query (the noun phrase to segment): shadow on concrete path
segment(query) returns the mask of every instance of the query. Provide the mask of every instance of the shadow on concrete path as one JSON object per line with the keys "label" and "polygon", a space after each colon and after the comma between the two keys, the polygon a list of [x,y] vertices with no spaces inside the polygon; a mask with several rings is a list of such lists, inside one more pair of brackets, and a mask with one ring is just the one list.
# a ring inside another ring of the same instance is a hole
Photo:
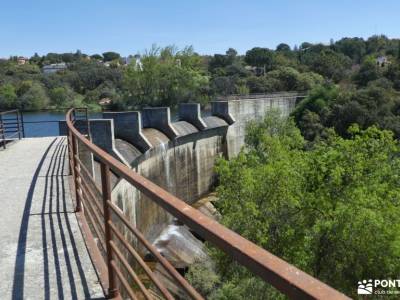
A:
{"label": "shadow on concrete path", "polygon": [[[76,245],[74,233],[68,216],[74,211],[67,211],[67,194],[63,172],[65,168],[65,157],[67,149],[64,138],[55,139],[51,143],[43,155],[33,176],[26,199],[19,234],[12,291],[12,299],[23,299],[28,297],[49,299],[55,296],[60,300],[66,297],[64,291],[68,289],[68,298],[77,299],[90,299],[91,295]],[[43,259],[44,291],[39,288],[34,295],[24,295],[25,280],[41,280],[37,278],[25,278],[26,256],[29,218],[35,215],[41,217],[41,236],[35,238],[42,239]],[[44,188],[40,214],[30,214],[34,197],[35,189],[39,177],[44,177]],[[53,150],[45,176],[39,176],[50,150]],[[78,282],[81,293],[76,292]],[[56,282],[56,286],[51,286],[54,281]],[[55,274],[50,272],[55,269]],[[44,296],[39,296],[40,292]]]}

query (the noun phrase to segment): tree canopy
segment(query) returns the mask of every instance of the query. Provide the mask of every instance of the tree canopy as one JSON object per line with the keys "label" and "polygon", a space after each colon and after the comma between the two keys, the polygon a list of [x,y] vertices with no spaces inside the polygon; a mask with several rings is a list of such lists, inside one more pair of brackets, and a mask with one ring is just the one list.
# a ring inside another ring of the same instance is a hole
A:
{"label": "tree canopy", "polygon": [[[295,120],[307,139],[322,138],[327,128],[334,127],[341,136],[346,137],[348,127],[354,122],[358,123],[362,129],[374,124],[380,128],[393,130],[396,137],[400,137],[400,40],[378,35],[367,39],[356,37],[345,37],[329,44],[303,42],[300,46],[279,43],[274,50],[264,47],[253,47],[243,54],[230,47],[223,53],[211,55],[198,55],[191,46],[179,50],[174,46],[160,47],[154,46],[140,55],[130,56],[124,60],[117,52],[109,51],[102,54],[87,55],[79,50],[69,53],[51,53],[41,56],[35,53],[26,64],[18,65],[18,55],[0,61],[0,94],[0,109],[17,108],[25,102],[25,107],[43,108],[44,104],[54,108],[72,105],[87,106],[99,110],[99,101],[106,97],[111,100],[108,109],[139,109],[144,106],[174,106],[181,102],[197,101],[205,105],[217,96],[237,94],[266,93],[285,91],[295,91],[306,92],[310,95],[299,107],[308,108],[297,110]],[[35,100],[31,97],[22,98],[27,82],[35,83],[35,89],[43,88],[45,100],[31,105],[26,104],[27,99]],[[325,98],[324,94],[315,99],[312,90],[319,90],[332,86],[340,91],[335,99]],[[53,74],[45,74],[43,67],[54,63],[65,63],[65,68]],[[308,107],[312,101],[317,106],[324,103],[324,108]]]}
{"label": "tree canopy", "polygon": [[[362,278],[396,278],[400,268],[397,262],[400,257],[400,237],[398,233],[400,222],[400,184],[398,180],[400,173],[400,146],[390,131],[380,130],[373,126],[363,131],[356,125],[349,128],[349,139],[344,139],[330,130],[325,140],[316,142],[310,148],[291,119],[281,119],[278,114],[273,113],[260,123],[250,123],[247,129],[246,148],[235,158],[229,161],[221,159],[216,167],[220,182],[217,191],[219,199],[216,204],[222,216],[223,224],[271,252],[350,296],[356,296],[355,283]],[[216,250],[210,250],[216,263],[216,273],[211,269],[200,271],[218,275],[213,287],[206,290],[210,299],[253,299],[280,298],[277,292]],[[202,288],[201,279],[191,277],[192,281]]]}

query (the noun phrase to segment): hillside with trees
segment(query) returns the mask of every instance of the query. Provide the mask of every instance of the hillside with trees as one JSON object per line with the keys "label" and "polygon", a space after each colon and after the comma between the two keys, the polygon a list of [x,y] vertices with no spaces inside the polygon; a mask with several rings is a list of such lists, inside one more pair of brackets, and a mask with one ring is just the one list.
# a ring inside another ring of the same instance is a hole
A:
{"label": "hillside with trees", "polygon": [[[329,45],[305,43],[293,48],[283,43],[272,49],[257,47],[250,49],[243,55],[239,55],[235,49],[230,48],[224,54],[198,55],[191,46],[180,50],[173,46],[162,48],[154,46],[140,56],[140,60],[134,57],[122,58],[120,54],[111,51],[100,54],[87,55],[78,50],[74,53],[34,55],[25,63],[21,65],[18,56],[0,60],[0,109],[18,108],[30,110],[76,106],[86,106],[95,110],[100,108],[99,103],[102,99],[108,99],[108,109],[139,109],[144,106],[168,105],[173,106],[181,102],[195,101],[205,105],[216,96],[236,94],[265,93],[283,91],[313,91],[296,112],[296,122],[308,140],[325,136],[325,128],[333,127],[344,137],[348,125],[355,122],[364,128],[374,124],[394,131],[397,137],[400,133],[399,113],[400,69],[400,40],[379,36],[373,36],[365,40],[361,38],[344,38]],[[50,74],[45,73],[43,67],[64,63],[66,68]]]}

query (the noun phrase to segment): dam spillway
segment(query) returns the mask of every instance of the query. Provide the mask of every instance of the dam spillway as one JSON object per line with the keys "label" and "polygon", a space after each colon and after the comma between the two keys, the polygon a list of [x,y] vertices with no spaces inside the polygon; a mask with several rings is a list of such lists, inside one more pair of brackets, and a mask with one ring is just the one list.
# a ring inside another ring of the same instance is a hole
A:
{"label": "dam spillway", "polygon": [[[219,157],[231,158],[238,154],[244,143],[246,125],[249,121],[262,119],[269,110],[279,109],[284,116],[288,116],[295,106],[298,95],[294,93],[275,95],[265,95],[253,98],[245,98],[223,101],[216,101],[211,103],[211,115],[202,117],[200,109],[200,105],[195,103],[180,104],[177,122],[171,122],[170,109],[166,107],[156,108],[147,108],[140,112],[136,111],[126,112],[103,112],[103,119],[89,120],[89,130],[83,126],[81,131],[89,134],[92,142],[140,174],[191,205],[212,190],[215,183],[214,164]],[[112,200],[149,241],[156,242],[160,237],[166,235],[165,229],[174,222],[172,216],[126,181],[113,176]],[[93,172],[94,178],[98,177],[100,170],[95,158],[90,154],[84,153],[84,146],[80,155],[88,170]],[[145,250],[138,248],[144,254]],[[132,237],[132,243],[136,242]]]}

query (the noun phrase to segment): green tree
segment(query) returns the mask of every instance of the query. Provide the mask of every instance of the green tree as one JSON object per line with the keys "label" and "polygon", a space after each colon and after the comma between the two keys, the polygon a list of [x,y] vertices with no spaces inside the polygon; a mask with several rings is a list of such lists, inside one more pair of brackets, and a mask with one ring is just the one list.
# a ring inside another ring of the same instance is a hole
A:
{"label": "green tree", "polygon": [[342,80],[346,76],[346,71],[351,65],[350,59],[346,56],[340,53],[338,53],[330,49],[324,49],[317,54],[311,57],[310,66],[313,71],[318,73],[328,78],[338,81]]}
{"label": "green tree", "polygon": [[234,48],[230,48],[226,51],[225,55],[221,54],[216,54],[210,59],[209,64],[209,68],[211,72],[215,72],[215,69],[222,69],[232,65],[237,61],[237,52]]}
{"label": "green tree", "polygon": [[281,52],[290,52],[291,50],[290,46],[284,43],[280,43],[276,48],[276,51]]}
{"label": "green tree", "polygon": [[0,109],[8,109],[15,108],[16,106],[16,102],[17,96],[15,88],[12,84],[3,84],[5,85],[0,85]]}
{"label": "green tree", "polygon": [[353,59],[354,62],[359,63],[360,63],[366,52],[366,45],[365,41],[361,38],[344,38],[334,43],[334,48],[345,55]]}
{"label": "green tree", "polygon": [[325,113],[328,113],[327,108],[335,103],[337,98],[339,94],[339,90],[337,86],[330,84],[328,85],[320,85],[311,90],[308,96],[299,103],[296,107],[292,114],[294,117],[297,124],[299,123],[306,111],[314,112],[321,116]]}
{"label": "green tree", "polygon": [[249,50],[247,51],[244,59],[246,63],[252,66],[254,66],[262,68],[266,67],[266,72],[272,69],[274,65],[274,52],[271,50],[267,48],[262,48],[256,47]]}
{"label": "green tree", "polygon": [[17,101],[19,109],[20,108],[26,110],[37,110],[41,109],[46,108],[50,101],[49,100],[48,96],[44,87],[40,83],[34,82],[31,86],[24,94],[19,97]]}
{"label": "green tree", "polygon": [[382,53],[387,46],[389,41],[387,37],[384,35],[373,35],[366,41],[367,47],[367,53],[370,54],[385,54],[383,53]]}
{"label": "green tree", "polygon": [[377,66],[375,58],[373,56],[369,56],[364,59],[364,60],[358,72],[354,77],[354,81],[359,85],[361,86],[365,86],[371,81],[378,79],[380,76],[380,71],[378,66]]}
{"label": "green tree", "polygon": [[50,99],[52,104],[58,107],[68,107],[72,104],[75,97],[75,95],[72,89],[66,86],[67,87],[58,87],[54,88],[51,90],[49,92]]}
{"label": "green tree", "polygon": [[178,57],[182,57],[182,54],[174,53],[173,49],[171,47],[163,49],[154,48],[141,58],[143,66],[142,70],[134,65],[130,65],[125,71],[124,76],[124,87],[126,91],[126,100],[129,106],[136,107],[147,105],[155,106],[160,105],[169,105],[174,106],[181,102],[198,101],[203,102],[207,102],[208,78],[200,68],[194,64],[190,63],[186,64],[190,59],[186,59],[184,64],[178,61]]}
{"label": "green tree", "polygon": [[109,51],[110,52],[106,52],[102,54],[103,56],[104,61],[106,62],[120,59],[121,56],[118,53]]}
{"label": "green tree", "polygon": [[[343,139],[330,130],[327,140],[315,143],[311,149],[305,151],[303,139],[291,120],[281,120],[275,115],[267,117],[261,124],[250,123],[247,131],[246,142],[247,148],[231,161],[221,160],[217,167],[220,185],[217,189],[219,200],[217,204],[222,216],[222,223],[252,241],[334,287],[352,296],[356,296],[354,285],[360,278],[395,278],[400,270],[400,266],[396,263],[400,257],[400,237],[398,233],[400,221],[400,184],[398,180],[400,173],[400,148],[392,133],[371,127],[364,131],[355,126],[350,128],[350,139]],[[251,291],[252,299],[265,299],[271,288],[239,267],[223,254],[216,252],[217,271],[221,281],[217,288],[218,299],[226,299],[232,289],[240,284],[242,290]],[[247,295],[243,294],[233,299],[245,299]]]}
{"label": "green tree", "polygon": [[290,67],[280,67],[276,69],[267,73],[266,75],[267,79],[275,80],[275,84],[274,91],[303,91],[308,90],[314,87],[315,85],[323,83],[323,78],[321,75],[311,72],[305,73],[301,73],[295,69]]}
{"label": "green tree", "polygon": [[98,54],[94,54],[89,57],[92,59],[97,60],[101,60],[104,58],[100,55]]}

